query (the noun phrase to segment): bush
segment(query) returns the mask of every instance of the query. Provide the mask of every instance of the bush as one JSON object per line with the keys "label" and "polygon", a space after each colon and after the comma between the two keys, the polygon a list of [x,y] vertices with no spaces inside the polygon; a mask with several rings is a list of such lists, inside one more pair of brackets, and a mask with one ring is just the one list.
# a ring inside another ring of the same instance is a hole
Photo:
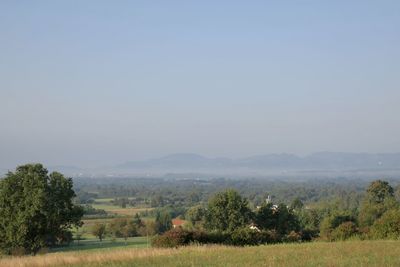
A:
{"label": "bush", "polygon": [[258,245],[266,242],[266,240],[265,235],[264,235],[259,231],[251,229],[248,227],[244,227],[236,230],[232,232],[231,237],[231,244],[237,246],[254,245]]}
{"label": "bush", "polygon": [[205,243],[218,244],[230,244],[231,242],[231,237],[229,233],[225,232],[213,231],[214,232],[205,233],[207,238]]}
{"label": "bush", "polygon": [[268,231],[263,231],[262,233],[264,237],[265,243],[269,244],[272,243],[277,243],[281,241],[281,237],[279,233],[275,230],[266,230]]}
{"label": "bush", "polygon": [[9,253],[13,256],[22,256],[26,254],[27,254],[27,252],[25,248],[23,247],[16,247],[11,249],[11,253]]}
{"label": "bush", "polygon": [[371,233],[372,237],[382,239],[388,238],[393,239],[399,239],[400,237],[400,210],[396,209],[392,209],[394,210],[390,210],[383,214],[381,218],[376,221],[371,228]]}
{"label": "bush", "polygon": [[345,240],[357,234],[358,232],[358,230],[356,224],[353,222],[349,221],[341,224],[331,232],[331,240],[334,241],[341,240]]}
{"label": "bush", "polygon": [[157,247],[169,248],[173,247],[184,246],[192,243],[205,244],[232,244],[231,235],[227,233],[215,232],[208,233],[200,230],[191,231],[180,228],[176,228],[166,232],[163,234],[155,237],[152,241],[152,246]]}
{"label": "bush", "polygon": [[193,236],[191,232],[178,228],[165,232],[163,235],[157,236],[152,240],[152,246],[156,247],[171,248],[186,245],[193,241]]}
{"label": "bush", "polygon": [[[346,236],[351,236],[355,230],[355,221],[354,217],[346,213],[339,212],[326,217],[325,217],[321,223],[320,228],[320,235],[322,239],[329,241],[334,241],[338,238],[343,241]],[[339,228],[341,229],[336,229]]]}
{"label": "bush", "polygon": [[302,235],[300,233],[293,231],[290,232],[290,233],[285,236],[284,241],[289,242],[300,242],[302,239]]}
{"label": "bush", "polygon": [[139,227],[137,231],[139,236],[154,236],[156,233],[156,226],[154,221],[147,220],[149,221],[144,221],[144,223]]}
{"label": "bush", "polygon": [[[276,243],[280,241],[280,237],[276,231],[259,231],[244,227],[236,230],[231,233],[215,231],[216,232],[206,232],[199,230],[191,231],[179,228],[168,231],[163,234],[156,237],[152,240],[152,245],[155,247],[160,247],[167,248],[183,246],[193,243],[204,244],[221,244],[238,246],[253,245],[258,245],[268,243]],[[296,235],[296,241],[299,239]]]}
{"label": "bush", "polygon": [[305,229],[301,231],[301,235],[302,241],[311,241],[315,238],[318,237],[319,233],[319,231],[315,229]]}
{"label": "bush", "polygon": [[214,238],[215,243],[224,243],[221,241],[225,239],[217,236],[219,235],[213,235],[200,230],[194,230],[196,231],[192,231],[192,242],[202,244],[210,243],[214,243],[213,240]]}

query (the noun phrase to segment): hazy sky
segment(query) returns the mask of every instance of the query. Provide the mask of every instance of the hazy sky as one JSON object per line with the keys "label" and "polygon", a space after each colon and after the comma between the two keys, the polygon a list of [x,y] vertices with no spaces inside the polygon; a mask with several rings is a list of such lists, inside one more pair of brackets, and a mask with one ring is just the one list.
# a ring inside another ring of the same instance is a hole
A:
{"label": "hazy sky", "polygon": [[277,152],[305,154],[317,151],[400,152],[400,1],[182,1],[26,1],[2,0],[0,4],[0,167],[11,168],[20,163],[38,161],[45,163],[83,166],[120,163],[129,160],[148,158],[178,152],[191,152],[211,156],[229,156],[234,157]]}

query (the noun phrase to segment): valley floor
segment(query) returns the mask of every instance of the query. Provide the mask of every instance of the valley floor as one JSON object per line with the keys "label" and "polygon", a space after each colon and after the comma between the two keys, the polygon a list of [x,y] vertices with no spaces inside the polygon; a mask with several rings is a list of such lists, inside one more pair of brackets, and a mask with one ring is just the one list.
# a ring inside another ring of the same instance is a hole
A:
{"label": "valley floor", "polygon": [[0,259],[0,266],[28,266],[32,267],[45,266],[161,266],[308,266],[327,266],[331,267],[338,266],[374,266],[378,267],[391,266],[400,266],[400,241],[348,241],[332,243],[317,242],[298,244],[283,244],[252,247],[202,246],[192,246],[175,249],[132,248],[106,249],[94,251],[66,252],[51,253],[44,255],[8,258]]}

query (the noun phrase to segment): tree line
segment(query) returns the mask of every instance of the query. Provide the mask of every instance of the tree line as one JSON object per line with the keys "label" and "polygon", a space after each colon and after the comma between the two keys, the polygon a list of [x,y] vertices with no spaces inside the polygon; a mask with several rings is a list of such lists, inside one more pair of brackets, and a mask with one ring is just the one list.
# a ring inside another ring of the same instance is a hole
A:
{"label": "tree line", "polygon": [[[369,239],[400,238],[400,215],[397,191],[387,181],[377,180],[370,183],[363,194],[359,190],[343,191],[339,190],[334,198],[321,199],[316,202],[303,202],[302,197],[292,197],[289,204],[279,200],[275,203],[263,201],[254,202],[235,189],[222,190],[213,194],[206,202],[202,200],[206,194],[192,191],[179,199],[190,199],[191,205],[185,206],[170,204],[165,205],[166,197],[159,197],[155,192],[153,196],[161,206],[148,213],[154,216],[154,220],[142,220],[138,214],[133,218],[116,218],[108,224],[95,224],[90,231],[101,240],[107,235],[125,238],[140,235],[159,235],[154,240],[154,245],[159,246],[166,244],[178,245],[192,242],[207,243],[220,243],[238,245],[294,241],[305,241],[316,239],[331,241],[352,238]],[[50,173],[40,164],[27,164],[16,168],[15,172],[9,172],[0,181],[0,252],[10,254],[16,251],[35,254],[42,248],[65,244],[72,240],[72,228],[82,227],[82,217],[85,212],[95,214],[100,212],[87,205],[81,206],[74,189],[73,180],[57,172]],[[184,217],[188,221],[183,228],[172,229],[171,219],[178,216]],[[81,196],[90,201],[94,194],[81,191]],[[216,184],[225,186],[226,180],[216,180]],[[171,189],[167,196],[180,195]],[[209,184],[203,182],[201,188],[209,188]],[[310,196],[315,195],[315,188],[309,191]],[[186,181],[182,188],[186,188],[191,184]],[[250,182],[235,181],[236,185]],[[264,195],[258,191],[257,196]],[[296,193],[290,191],[291,196]],[[135,192],[143,187],[138,187]]]}
{"label": "tree line", "polygon": [[358,209],[344,209],[336,205],[309,207],[304,206],[300,199],[295,199],[289,206],[283,203],[276,205],[266,202],[254,209],[250,209],[248,200],[244,198],[236,191],[231,189],[218,193],[209,200],[207,207],[195,206],[188,210],[186,217],[191,225],[181,229],[175,229],[156,238],[154,242],[155,246],[175,246],[185,244],[189,242],[220,243],[238,245],[250,245],[279,242],[308,241],[315,239],[330,241],[344,240],[349,238],[368,239],[385,239],[389,238],[396,239],[400,238],[400,205],[394,194],[394,190],[387,181],[378,180],[371,182]]}

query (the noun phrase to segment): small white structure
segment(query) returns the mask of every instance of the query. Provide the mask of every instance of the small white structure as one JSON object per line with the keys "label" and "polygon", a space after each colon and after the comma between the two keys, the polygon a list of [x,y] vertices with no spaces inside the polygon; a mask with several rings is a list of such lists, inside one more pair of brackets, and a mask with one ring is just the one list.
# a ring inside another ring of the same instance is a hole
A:
{"label": "small white structure", "polygon": [[261,232],[260,230],[256,225],[252,224],[249,226],[250,229],[254,231]]}

